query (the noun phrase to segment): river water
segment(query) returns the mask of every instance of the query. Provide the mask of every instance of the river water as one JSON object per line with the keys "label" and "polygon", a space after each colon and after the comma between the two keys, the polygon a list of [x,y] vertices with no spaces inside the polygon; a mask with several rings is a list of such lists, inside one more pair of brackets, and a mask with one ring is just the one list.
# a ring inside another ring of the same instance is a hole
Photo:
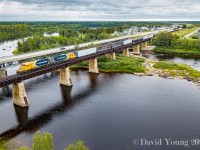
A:
{"label": "river water", "polygon": [[[14,41],[9,41],[2,43],[0,43],[0,57],[12,56],[13,54],[12,53],[15,49],[16,51],[18,40],[12,40]],[[59,36],[59,33],[48,34],[46,33],[43,35],[47,37],[52,36]],[[27,39],[26,37],[25,39]]]}
{"label": "river water", "polygon": [[[55,149],[62,149],[71,143],[81,140],[85,141],[86,145],[92,149],[98,150],[107,149],[118,150],[130,148],[133,149],[151,149],[151,146],[135,146],[132,139],[143,138],[151,140],[161,138],[171,138],[175,140],[189,140],[200,137],[200,130],[199,126],[200,122],[200,89],[194,85],[184,80],[174,80],[152,77],[138,77],[127,74],[106,74],[94,75],[84,71],[76,71],[72,73],[73,88],[63,87],[59,85],[59,76],[55,73],[42,76],[26,81],[25,85],[30,104],[29,109],[14,107],[12,103],[11,88],[5,88],[1,91],[0,104],[0,116],[1,120],[0,133],[0,140],[5,141],[12,139],[19,141],[24,145],[31,146],[31,140],[36,131],[47,131],[53,134]],[[155,149],[183,149],[183,146],[171,147],[162,145],[161,147],[155,147]],[[193,149],[198,147],[192,147]]]}
{"label": "river water", "polygon": [[[199,149],[198,145],[187,148],[183,146],[167,146],[164,142],[164,138],[170,138],[173,140],[191,140],[196,138],[200,139],[200,130],[199,126],[200,122],[200,89],[191,83],[184,80],[175,80],[153,77],[139,77],[128,74],[108,74],[102,73],[98,75],[91,74],[86,71],[79,71],[71,72],[73,84],[73,88],[65,87],[59,85],[59,73],[54,72],[25,81],[25,85],[27,94],[30,104],[29,108],[20,108],[12,104],[12,92],[10,87],[0,89],[0,141],[7,142],[13,140],[19,141],[23,145],[31,146],[32,138],[38,129],[42,132],[46,131],[52,133],[54,141],[54,146],[56,150],[63,149],[70,143],[74,143],[78,140],[83,140],[88,147],[92,150],[121,150],[129,148],[136,150],[157,149],[155,150],[165,149]],[[163,139],[162,146],[138,146],[132,141],[141,138],[148,140]],[[16,66],[8,69],[10,73],[15,72]]]}
{"label": "river water", "polygon": [[154,54],[149,54],[144,56],[147,57],[149,59],[153,59],[164,60],[173,62],[178,63],[186,64],[190,66],[196,70],[200,71],[200,58],[195,58],[185,57],[181,57],[170,55],[156,54],[152,53]]}

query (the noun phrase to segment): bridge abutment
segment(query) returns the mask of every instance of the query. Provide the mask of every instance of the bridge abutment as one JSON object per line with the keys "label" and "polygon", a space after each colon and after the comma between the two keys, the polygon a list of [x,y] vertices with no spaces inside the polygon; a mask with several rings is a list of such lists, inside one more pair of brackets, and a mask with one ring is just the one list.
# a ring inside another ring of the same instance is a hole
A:
{"label": "bridge abutment", "polygon": [[60,84],[66,86],[72,86],[72,83],[70,73],[69,66],[68,68],[60,69]]}
{"label": "bridge abutment", "polygon": [[139,44],[135,45],[134,44],[133,53],[135,55],[140,55],[140,49]]}
{"label": "bridge abutment", "polygon": [[97,58],[95,58],[90,60],[89,61],[89,72],[92,73],[97,73],[98,74],[99,73],[97,61]]}
{"label": "bridge abutment", "polygon": [[122,55],[128,57],[129,57],[129,48],[125,49],[124,48]]}
{"label": "bridge abutment", "polygon": [[23,107],[28,107],[29,105],[28,99],[26,94],[25,87],[23,83],[24,82],[19,82],[21,83],[17,83],[13,84],[13,103],[18,106]]}
{"label": "bridge abutment", "polygon": [[5,69],[0,69],[0,78],[3,78],[7,76],[7,70]]}
{"label": "bridge abutment", "polygon": [[109,54],[108,53],[108,58],[112,60],[115,60],[116,58],[116,54],[117,53],[113,52]]}

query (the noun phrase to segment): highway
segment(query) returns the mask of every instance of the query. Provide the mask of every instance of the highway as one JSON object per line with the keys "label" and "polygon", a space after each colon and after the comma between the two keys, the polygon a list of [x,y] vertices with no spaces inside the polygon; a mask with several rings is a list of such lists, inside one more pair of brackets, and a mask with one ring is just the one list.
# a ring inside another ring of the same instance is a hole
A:
{"label": "highway", "polygon": [[[11,62],[23,60],[32,58],[37,57],[46,56],[44,55],[49,55],[61,52],[62,51],[64,52],[67,51],[75,49],[75,45],[70,45],[72,46],[66,46],[65,49],[66,50],[60,50],[60,48],[49,49],[47,50],[38,51],[30,53],[23,54],[14,56],[11,56],[0,58],[0,64],[10,63]],[[92,44],[102,44],[116,41],[121,40],[122,40],[136,36],[144,36],[150,34],[156,34],[160,31],[154,31],[152,32],[146,32],[140,33],[133,35],[129,36],[125,36],[116,38],[108,39],[95,42],[91,42],[87,43],[79,44],[79,48],[83,48],[88,46]]]}
{"label": "highway", "polygon": [[191,36],[198,32],[200,29],[199,27],[198,29],[184,36],[183,35],[183,39],[187,39]]}

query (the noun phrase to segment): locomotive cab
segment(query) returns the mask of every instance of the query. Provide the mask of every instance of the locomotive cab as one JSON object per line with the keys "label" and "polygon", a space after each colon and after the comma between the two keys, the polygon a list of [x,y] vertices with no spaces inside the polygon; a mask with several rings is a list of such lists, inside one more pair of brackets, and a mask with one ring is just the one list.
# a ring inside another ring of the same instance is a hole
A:
{"label": "locomotive cab", "polygon": [[18,73],[25,71],[30,70],[34,68],[35,68],[35,66],[34,62],[25,62],[27,63],[22,63],[22,66],[17,70],[17,74]]}
{"label": "locomotive cab", "polygon": [[70,59],[75,58],[77,57],[75,53],[68,53],[67,55],[68,57],[66,58]]}

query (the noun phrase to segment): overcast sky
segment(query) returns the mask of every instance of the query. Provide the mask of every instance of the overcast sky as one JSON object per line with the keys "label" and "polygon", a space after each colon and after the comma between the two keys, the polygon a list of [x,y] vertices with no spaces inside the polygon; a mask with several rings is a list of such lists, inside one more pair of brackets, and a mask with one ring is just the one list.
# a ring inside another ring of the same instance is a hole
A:
{"label": "overcast sky", "polygon": [[162,20],[200,20],[200,0],[0,0],[0,20],[3,21],[97,21],[106,21],[110,20],[117,21],[137,21],[144,20],[149,21],[153,20],[157,21]]}

